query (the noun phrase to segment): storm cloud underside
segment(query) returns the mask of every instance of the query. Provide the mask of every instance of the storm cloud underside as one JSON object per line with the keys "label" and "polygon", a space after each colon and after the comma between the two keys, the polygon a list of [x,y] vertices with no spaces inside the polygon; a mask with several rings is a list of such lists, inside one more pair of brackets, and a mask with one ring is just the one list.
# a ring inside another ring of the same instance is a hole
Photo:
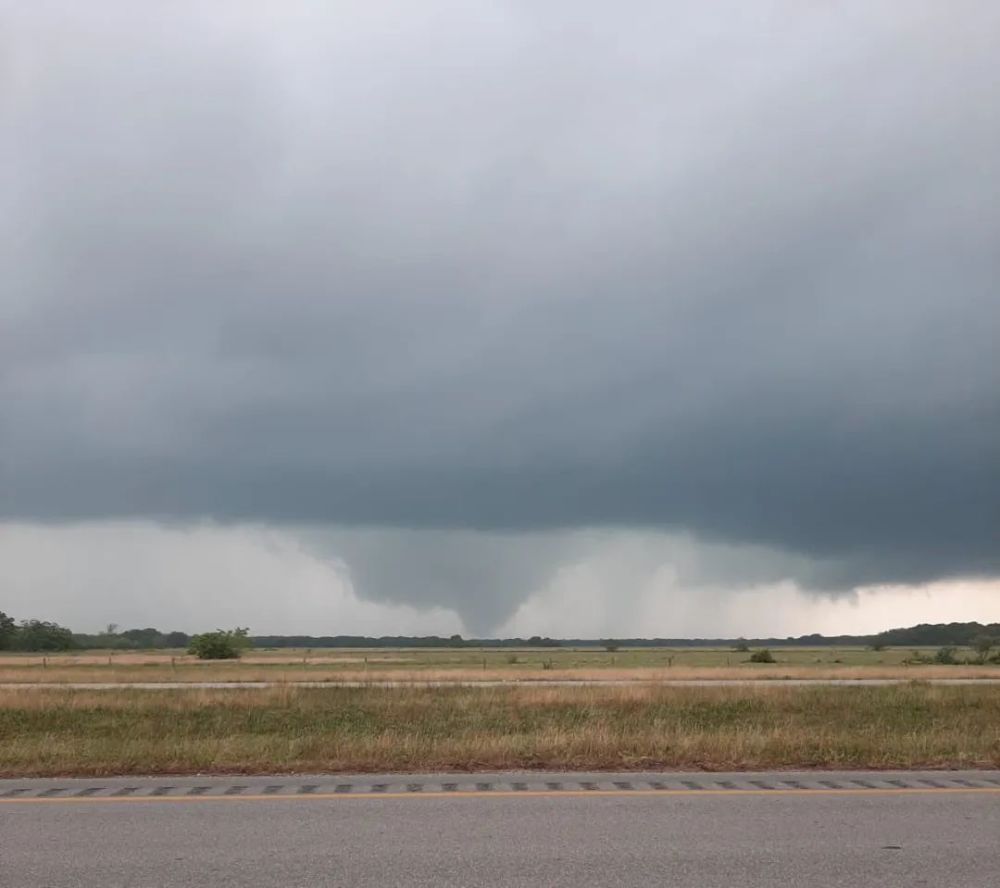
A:
{"label": "storm cloud underside", "polygon": [[[470,625],[494,627],[604,533],[660,540],[675,564],[681,543],[743,552],[745,568],[721,571],[733,583],[767,552],[765,577],[835,594],[863,585],[1000,575],[1000,296],[999,9],[974,2],[959,16],[936,3],[752,4],[633,3],[624,8],[585,3],[275,4],[147,5],[0,4],[5,27],[0,148],[4,282],[0,300],[0,520],[30,524],[167,521],[295,528],[315,549],[345,560],[361,594],[386,601],[456,607]],[[705,566],[689,588],[722,582]]]}

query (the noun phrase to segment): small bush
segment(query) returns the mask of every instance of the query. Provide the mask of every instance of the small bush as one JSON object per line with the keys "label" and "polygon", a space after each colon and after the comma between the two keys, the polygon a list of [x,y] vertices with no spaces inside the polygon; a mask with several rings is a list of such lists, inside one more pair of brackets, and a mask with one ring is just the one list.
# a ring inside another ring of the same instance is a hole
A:
{"label": "small bush", "polygon": [[203,660],[214,660],[237,659],[249,645],[247,628],[237,628],[233,630],[223,630],[195,635],[191,640],[188,651]]}
{"label": "small bush", "polygon": [[774,663],[776,662],[770,650],[766,648],[753,652],[750,656],[749,661],[755,663]]}
{"label": "small bush", "polygon": [[741,638],[736,641],[732,649],[736,652],[740,652],[745,653],[750,651],[750,647],[746,639]]}
{"label": "small bush", "polygon": [[938,664],[947,665],[953,665],[957,663],[956,655],[956,648],[951,646],[945,646],[938,649],[934,657],[934,662]]}
{"label": "small bush", "polygon": [[998,644],[997,639],[986,635],[980,635],[973,639],[972,644],[973,649],[976,651],[978,662],[984,664],[989,661],[992,649]]}
{"label": "small bush", "polygon": [[926,656],[917,650],[911,650],[911,655],[903,660],[903,665],[924,665],[933,663],[934,659]]}
{"label": "small bush", "polygon": [[519,659],[517,655],[512,654],[507,656],[506,661],[509,665],[515,665],[519,663]]}

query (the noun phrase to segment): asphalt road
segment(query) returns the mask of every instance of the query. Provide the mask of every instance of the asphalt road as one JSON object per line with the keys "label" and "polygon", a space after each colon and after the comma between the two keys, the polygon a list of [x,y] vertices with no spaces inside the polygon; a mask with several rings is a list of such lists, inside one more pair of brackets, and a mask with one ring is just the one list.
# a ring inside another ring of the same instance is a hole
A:
{"label": "asphalt road", "polygon": [[0,781],[0,885],[22,888],[169,888],[198,885],[296,888],[300,886],[463,886],[658,886],[816,888],[839,886],[984,886],[997,884],[1000,867],[1000,772],[924,774],[812,774],[526,775],[219,778],[177,778],[170,780]]}

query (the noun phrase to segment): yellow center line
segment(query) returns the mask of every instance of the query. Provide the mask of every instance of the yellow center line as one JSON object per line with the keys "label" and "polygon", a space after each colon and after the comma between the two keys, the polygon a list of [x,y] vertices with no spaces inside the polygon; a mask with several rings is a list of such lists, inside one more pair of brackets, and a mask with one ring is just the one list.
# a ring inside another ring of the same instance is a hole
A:
{"label": "yellow center line", "polygon": [[915,787],[911,788],[884,788],[750,789],[583,790],[468,791],[321,793],[277,795],[266,794],[202,796],[113,796],[0,798],[0,805],[55,804],[183,803],[216,802],[257,802],[402,799],[476,799],[499,798],[586,798],[749,796],[873,796],[881,795],[1000,794],[1000,787]]}

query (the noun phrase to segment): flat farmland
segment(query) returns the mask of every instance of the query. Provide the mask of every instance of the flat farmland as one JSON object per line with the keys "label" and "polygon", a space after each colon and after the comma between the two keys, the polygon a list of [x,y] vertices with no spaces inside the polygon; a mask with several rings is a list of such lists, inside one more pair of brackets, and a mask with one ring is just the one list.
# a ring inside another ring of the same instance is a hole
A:
{"label": "flat farmland", "polygon": [[526,681],[552,679],[608,680],[777,679],[881,679],[1000,678],[1000,664],[976,664],[973,650],[957,649],[958,665],[941,665],[925,662],[932,659],[938,648],[893,648],[877,651],[861,647],[805,647],[772,649],[774,663],[750,663],[748,653],[725,648],[683,648],[640,648],[611,651],[595,648],[285,649],[248,651],[239,661],[200,661],[182,651],[124,652],[98,651],[47,655],[7,653],[0,655],[0,683],[108,682],[301,681]]}

